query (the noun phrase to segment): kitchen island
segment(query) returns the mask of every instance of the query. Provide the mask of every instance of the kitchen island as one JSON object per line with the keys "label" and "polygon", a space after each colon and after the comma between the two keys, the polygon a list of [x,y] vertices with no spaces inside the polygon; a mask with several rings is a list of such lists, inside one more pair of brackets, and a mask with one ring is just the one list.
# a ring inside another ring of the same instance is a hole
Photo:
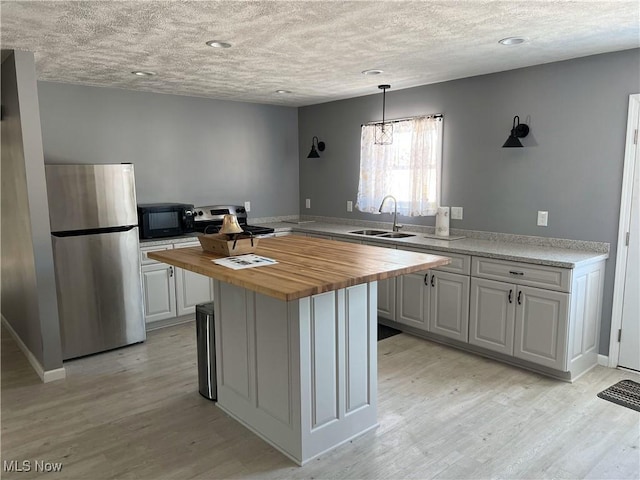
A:
{"label": "kitchen island", "polygon": [[221,255],[205,252],[199,247],[148,253],[150,258],[211,277],[214,281],[217,383],[218,387],[218,406],[300,465],[377,426],[377,281],[445,265],[450,261],[447,257],[320,239],[290,236],[260,239],[256,254],[276,260],[276,264],[240,270],[234,270],[212,263]]}

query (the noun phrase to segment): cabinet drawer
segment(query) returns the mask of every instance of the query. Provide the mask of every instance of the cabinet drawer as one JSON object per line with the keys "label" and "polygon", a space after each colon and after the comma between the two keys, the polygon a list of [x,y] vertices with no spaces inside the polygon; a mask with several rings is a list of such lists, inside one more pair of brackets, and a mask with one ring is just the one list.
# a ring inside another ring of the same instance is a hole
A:
{"label": "cabinet drawer", "polygon": [[477,257],[473,257],[472,264],[472,276],[477,277],[505,281],[522,285],[530,286],[565,292],[570,292],[571,276],[571,270],[563,268],[529,264]]}
{"label": "cabinet drawer", "polygon": [[193,242],[189,241],[191,242],[184,242],[172,244],[174,249],[185,248],[200,246],[201,246],[200,242],[198,241]]}
{"label": "cabinet drawer", "polygon": [[140,251],[141,265],[149,265],[159,263],[158,261],[148,258],[147,254],[150,252],[168,250],[174,248],[170,243],[169,245],[165,245],[143,248],[141,248]]}
{"label": "cabinet drawer", "polygon": [[433,270],[455,273],[466,275],[470,275],[471,263],[471,257],[468,255],[444,252],[417,248],[406,247],[399,247],[399,249],[434,255],[447,257],[451,259],[451,263],[447,265],[434,268]]}

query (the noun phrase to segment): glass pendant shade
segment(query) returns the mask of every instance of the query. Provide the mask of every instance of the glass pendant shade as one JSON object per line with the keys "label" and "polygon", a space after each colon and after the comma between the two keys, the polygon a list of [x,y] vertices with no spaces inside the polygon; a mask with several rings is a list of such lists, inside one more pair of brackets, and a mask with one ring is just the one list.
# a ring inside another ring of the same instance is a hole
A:
{"label": "glass pendant shade", "polygon": [[393,123],[380,123],[375,125],[375,130],[374,143],[377,145],[389,145],[393,143]]}

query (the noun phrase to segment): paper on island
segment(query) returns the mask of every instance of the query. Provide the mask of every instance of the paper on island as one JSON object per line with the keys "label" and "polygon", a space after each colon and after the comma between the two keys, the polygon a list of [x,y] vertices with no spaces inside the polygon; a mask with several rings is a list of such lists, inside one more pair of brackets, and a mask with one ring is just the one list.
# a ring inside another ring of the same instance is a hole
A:
{"label": "paper on island", "polygon": [[212,260],[216,264],[236,270],[277,264],[277,261],[269,258],[260,256],[253,254],[247,254],[241,255]]}

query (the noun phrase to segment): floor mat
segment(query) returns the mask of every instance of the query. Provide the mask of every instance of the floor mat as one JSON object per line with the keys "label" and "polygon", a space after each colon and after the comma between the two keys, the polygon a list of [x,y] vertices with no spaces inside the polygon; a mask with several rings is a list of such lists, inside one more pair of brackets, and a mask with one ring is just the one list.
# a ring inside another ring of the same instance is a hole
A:
{"label": "floor mat", "polygon": [[630,380],[623,380],[597,394],[597,396],[608,401],[618,404],[637,411],[640,411],[640,383]]}
{"label": "floor mat", "polygon": [[387,325],[378,324],[377,335],[377,340],[379,341],[386,338],[399,334],[401,331],[391,327],[385,326]]}

